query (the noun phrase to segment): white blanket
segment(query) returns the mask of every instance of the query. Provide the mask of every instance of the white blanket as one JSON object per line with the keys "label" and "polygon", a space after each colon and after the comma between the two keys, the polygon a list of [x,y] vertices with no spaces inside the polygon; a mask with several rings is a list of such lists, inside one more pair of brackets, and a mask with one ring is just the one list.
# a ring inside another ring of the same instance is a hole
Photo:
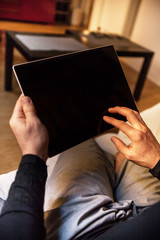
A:
{"label": "white blanket", "polygon": [[[160,143],[160,103],[142,112],[141,115],[142,117],[157,139]],[[16,172],[17,171],[13,171],[8,173],[0,175],[0,198],[6,200],[8,193],[10,187],[15,178]],[[58,155],[55,156],[47,160],[48,172],[48,176],[46,184],[45,200],[44,207],[44,211],[49,210],[48,203],[52,194],[50,191],[52,183],[52,179],[51,175],[50,175],[58,158]],[[117,151],[110,139],[113,135],[112,133],[108,133],[98,137],[95,139],[100,148],[114,155]],[[126,144],[127,144],[131,143],[127,136],[120,131],[119,130],[118,134],[113,134],[115,135],[122,139]]]}

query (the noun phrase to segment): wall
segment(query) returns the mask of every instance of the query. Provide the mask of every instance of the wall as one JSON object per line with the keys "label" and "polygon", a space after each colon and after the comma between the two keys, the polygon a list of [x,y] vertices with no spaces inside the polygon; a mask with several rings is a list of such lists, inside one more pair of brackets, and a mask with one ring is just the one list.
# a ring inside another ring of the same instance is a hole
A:
{"label": "wall", "polygon": [[[121,34],[128,37],[135,42],[141,45],[154,51],[155,53],[148,75],[149,78],[158,85],[160,85],[160,29],[159,25],[160,21],[160,0],[95,0],[94,3],[91,19],[89,27],[90,30],[97,30],[97,26],[101,27],[101,31]],[[142,62],[139,58],[129,59],[124,58],[127,64],[131,65],[135,70],[139,71]]]}
{"label": "wall", "polygon": [[[155,83],[160,86],[160,25],[159,27],[160,21],[160,1],[158,0],[142,0],[138,13],[134,27],[130,38],[134,41],[154,51],[155,53],[150,70],[148,76]],[[127,61],[131,66],[137,70],[139,69],[140,61],[136,60],[130,60],[132,61]]]}
{"label": "wall", "polygon": [[126,20],[128,10],[130,3],[131,0],[95,0],[94,3],[91,19],[89,27],[90,30],[97,30],[97,27],[100,27],[102,32],[118,33],[122,33],[124,24]]}

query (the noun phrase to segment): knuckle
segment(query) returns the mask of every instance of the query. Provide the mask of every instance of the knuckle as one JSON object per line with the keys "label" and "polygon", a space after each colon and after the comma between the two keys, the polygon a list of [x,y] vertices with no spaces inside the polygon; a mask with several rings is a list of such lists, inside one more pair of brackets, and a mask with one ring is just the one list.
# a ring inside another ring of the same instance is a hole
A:
{"label": "knuckle", "polygon": [[9,120],[9,124],[11,127],[12,123],[12,119]]}
{"label": "knuckle", "polygon": [[139,113],[137,111],[133,110],[132,110],[135,115],[138,116],[139,116]]}
{"label": "knuckle", "polygon": [[138,142],[144,139],[144,133],[142,131],[138,131],[135,135],[134,137],[135,141],[139,141]]}
{"label": "knuckle", "polygon": [[147,126],[143,125],[141,126],[143,133],[145,133],[149,132],[149,130]]}
{"label": "knuckle", "polygon": [[139,113],[137,111],[130,109],[130,115],[132,115],[133,117],[133,115],[138,117],[139,115]]}
{"label": "knuckle", "polygon": [[14,125],[14,120],[11,118],[9,121],[9,124],[12,128]]}
{"label": "knuckle", "polygon": [[125,154],[126,158],[128,159],[132,159],[132,155],[130,153],[126,153],[128,154]]}
{"label": "knuckle", "polygon": [[127,154],[125,155],[127,159],[133,160],[133,154],[131,152],[127,152],[129,153],[125,153]]}
{"label": "knuckle", "polygon": [[125,126],[124,125],[124,121],[120,120],[119,121],[119,127]]}
{"label": "knuckle", "polygon": [[137,113],[137,112],[131,109],[129,109],[125,108],[127,109],[126,114],[126,116],[128,120],[138,114]]}
{"label": "knuckle", "polygon": [[122,107],[118,106],[115,106],[114,109],[120,109]]}

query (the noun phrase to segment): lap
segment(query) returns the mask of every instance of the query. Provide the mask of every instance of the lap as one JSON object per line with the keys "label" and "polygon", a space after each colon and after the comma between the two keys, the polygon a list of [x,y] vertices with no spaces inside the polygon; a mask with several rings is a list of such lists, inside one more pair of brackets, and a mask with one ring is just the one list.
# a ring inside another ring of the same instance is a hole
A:
{"label": "lap", "polygon": [[79,236],[83,236],[90,232],[105,228],[106,229],[114,225],[120,221],[137,215],[137,210],[135,204],[139,207],[145,207],[152,204],[159,199],[159,187],[160,185],[157,179],[153,178],[147,169],[138,166],[130,162],[125,161],[122,166],[118,176],[115,175],[114,166],[114,158],[112,155],[102,151],[93,139],[89,140],[72,148],[62,153],[61,153],[50,176],[52,179],[52,185],[50,185],[51,198],[50,205],[50,211],[46,213],[46,220],[45,220],[47,236],[47,240],[54,239],[73,239]]}
{"label": "lap", "polygon": [[139,166],[130,161],[128,161],[125,159],[119,173],[117,177],[115,191],[115,200],[118,201],[126,199],[132,199],[137,207],[147,207],[152,205],[160,201],[160,181],[156,178],[151,175],[147,168]]}
{"label": "lap", "polygon": [[113,156],[106,154],[101,150],[93,139],[91,139],[81,144],[60,154],[59,158],[51,174],[51,177],[53,182],[51,191],[53,192],[51,199],[50,208],[54,209],[47,213],[46,221],[47,239],[72,239],[76,236],[87,234],[90,231],[95,231],[96,228],[106,227],[110,227],[118,221],[129,217],[134,214],[132,201],[125,200],[118,203],[114,201],[113,189],[115,184],[114,161]]}
{"label": "lap", "polygon": [[109,162],[105,160],[104,154],[93,139],[84,142],[60,154],[55,166],[50,176],[52,180],[52,185],[48,186],[51,189],[47,189],[50,193],[50,197],[51,201],[50,206],[51,209],[56,207],[61,204],[62,199],[65,199],[66,197],[73,196],[75,197],[80,195],[87,196],[99,195],[103,194],[109,196],[113,201],[113,192],[111,182],[115,181],[115,177],[113,167]]}

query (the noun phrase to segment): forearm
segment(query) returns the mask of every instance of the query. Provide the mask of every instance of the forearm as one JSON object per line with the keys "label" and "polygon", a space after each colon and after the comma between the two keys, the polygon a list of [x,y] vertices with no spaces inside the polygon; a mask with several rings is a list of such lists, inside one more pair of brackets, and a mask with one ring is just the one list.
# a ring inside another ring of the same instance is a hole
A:
{"label": "forearm", "polygon": [[[0,237],[3,233],[5,237],[6,236],[14,236],[15,233],[23,237],[21,239],[27,239],[28,236],[31,239],[37,239],[39,234],[40,239],[44,239],[43,211],[44,194],[45,188],[45,184],[47,176],[47,171],[46,166],[42,159],[36,156],[32,155],[25,155],[22,159],[15,180],[10,189],[9,193],[8,198],[3,208],[2,213],[0,220]],[[23,232],[27,232],[31,235],[23,236]],[[6,228],[2,227],[6,225]],[[10,239],[15,239],[14,237]]]}

